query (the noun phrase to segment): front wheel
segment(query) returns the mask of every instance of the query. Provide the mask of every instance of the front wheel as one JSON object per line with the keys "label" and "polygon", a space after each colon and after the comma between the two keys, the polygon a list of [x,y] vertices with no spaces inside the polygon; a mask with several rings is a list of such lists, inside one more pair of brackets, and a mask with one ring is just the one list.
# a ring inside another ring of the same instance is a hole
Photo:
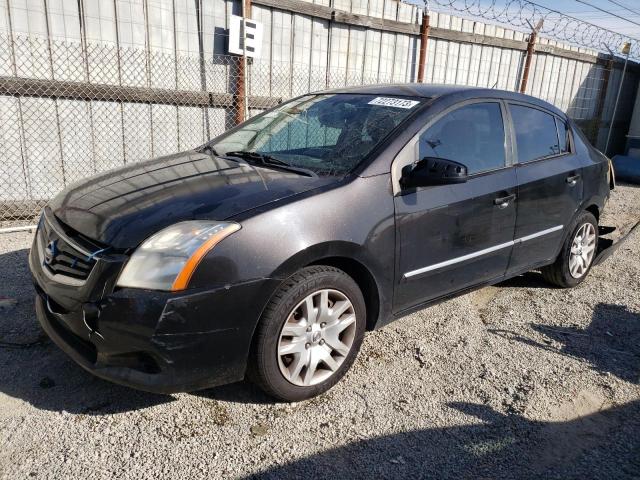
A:
{"label": "front wheel", "polygon": [[572,225],[571,233],[566,239],[559,255],[554,264],[542,268],[542,275],[549,283],[565,288],[574,287],[585,279],[591,268],[597,252],[598,242],[598,226],[596,218],[589,212],[585,211],[581,213]]}
{"label": "front wheel", "polygon": [[276,293],[265,310],[257,329],[250,360],[250,377],[266,392],[284,401],[298,401],[318,395],[326,391],[338,382],[354,362],[364,336],[366,319],[366,308],[363,296],[356,282],[342,270],[327,266],[311,266],[301,270],[288,279]]}

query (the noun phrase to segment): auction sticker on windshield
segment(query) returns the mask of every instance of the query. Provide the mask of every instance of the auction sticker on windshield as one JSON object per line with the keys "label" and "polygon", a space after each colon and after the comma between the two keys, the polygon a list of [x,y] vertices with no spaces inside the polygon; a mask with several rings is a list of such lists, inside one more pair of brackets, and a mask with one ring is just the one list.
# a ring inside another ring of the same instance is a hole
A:
{"label": "auction sticker on windshield", "polygon": [[407,109],[411,109],[420,102],[418,101],[398,98],[382,97],[377,97],[374,99],[367,103],[371,105],[376,105],[393,107]]}

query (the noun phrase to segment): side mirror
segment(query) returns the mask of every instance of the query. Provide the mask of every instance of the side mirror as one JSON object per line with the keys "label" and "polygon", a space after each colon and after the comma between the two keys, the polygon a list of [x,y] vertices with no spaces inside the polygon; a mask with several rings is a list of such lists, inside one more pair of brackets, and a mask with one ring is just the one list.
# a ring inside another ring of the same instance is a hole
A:
{"label": "side mirror", "polygon": [[466,182],[468,178],[468,171],[466,166],[454,161],[440,158],[430,157],[426,157],[414,164],[405,166],[402,170],[402,175],[400,182],[402,188],[413,188],[425,186],[453,184]]}

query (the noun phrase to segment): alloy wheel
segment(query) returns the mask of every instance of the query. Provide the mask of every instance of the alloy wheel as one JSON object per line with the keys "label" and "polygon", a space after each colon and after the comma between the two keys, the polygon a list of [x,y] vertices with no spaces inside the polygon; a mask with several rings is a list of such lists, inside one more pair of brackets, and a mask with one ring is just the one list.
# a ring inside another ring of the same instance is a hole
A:
{"label": "alloy wheel", "polygon": [[571,249],[569,257],[569,271],[572,277],[577,279],[583,277],[588,270],[595,255],[596,243],[597,238],[595,228],[592,223],[584,223],[578,230],[575,235],[571,245]]}
{"label": "alloy wheel", "polygon": [[336,372],[347,357],[353,345],[356,332],[356,313],[351,301],[342,292],[331,289],[322,289],[308,295],[291,311],[282,328],[277,348],[278,362],[282,375],[291,383],[298,386],[309,386],[318,384],[326,380]]}

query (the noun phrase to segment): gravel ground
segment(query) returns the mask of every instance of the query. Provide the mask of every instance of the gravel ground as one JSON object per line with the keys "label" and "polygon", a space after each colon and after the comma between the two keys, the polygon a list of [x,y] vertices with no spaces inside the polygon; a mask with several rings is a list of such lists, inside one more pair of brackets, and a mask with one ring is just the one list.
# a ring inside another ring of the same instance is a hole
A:
{"label": "gravel ground", "polygon": [[[34,317],[26,260],[31,233],[0,234],[0,296],[17,299],[17,304],[0,311],[0,478],[243,478],[302,478],[640,478],[640,234],[634,234],[606,263],[594,269],[586,282],[570,291],[548,287],[535,272],[419,312],[368,335],[353,370],[331,391],[317,399],[290,405],[273,402],[247,383],[241,383],[192,394],[164,396],[139,392],[102,381],[86,373],[43,337]],[[620,225],[624,232],[640,215],[640,187],[622,186],[615,191],[603,223]]]}

